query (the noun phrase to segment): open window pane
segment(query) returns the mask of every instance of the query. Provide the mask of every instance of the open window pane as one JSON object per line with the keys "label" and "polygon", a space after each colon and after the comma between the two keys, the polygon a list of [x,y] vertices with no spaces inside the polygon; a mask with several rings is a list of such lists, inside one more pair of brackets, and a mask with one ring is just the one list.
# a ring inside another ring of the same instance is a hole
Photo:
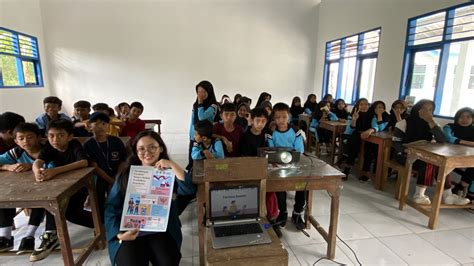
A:
{"label": "open window pane", "polygon": [[328,78],[327,91],[329,94],[336,95],[337,87],[337,83],[339,68],[339,64],[338,62],[334,62],[329,64],[328,74]]}
{"label": "open window pane", "polygon": [[434,100],[434,95],[435,87],[432,81],[437,78],[437,72],[434,71],[438,67],[440,54],[440,50],[438,49],[436,50],[424,51],[415,53],[413,70],[412,72],[410,88],[410,96],[415,96],[415,101],[422,99],[429,99]]}
{"label": "open window pane", "polygon": [[342,76],[341,91],[341,98],[343,98],[347,103],[351,103],[352,101],[353,85],[354,85],[355,73],[356,57],[352,57],[345,60],[344,61]]}
{"label": "open window pane", "polygon": [[14,56],[4,55],[0,55],[0,67],[2,74],[3,85],[6,86],[19,86],[20,84],[17,69],[17,60]]}
{"label": "open window pane", "polygon": [[377,59],[375,58],[367,58],[369,59],[364,59],[361,64],[361,74],[360,79],[359,94],[359,98],[367,98],[369,102],[372,102],[373,93],[375,76],[375,72]]}
{"label": "open window pane", "polygon": [[449,45],[449,54],[446,73],[444,86],[442,86],[443,90],[443,96],[441,100],[441,104],[439,110],[440,115],[453,117],[456,111],[462,107],[473,106],[474,90],[470,89],[472,85],[472,71],[474,67],[474,60],[469,60],[474,58],[474,41],[467,41],[465,42],[458,42]]}

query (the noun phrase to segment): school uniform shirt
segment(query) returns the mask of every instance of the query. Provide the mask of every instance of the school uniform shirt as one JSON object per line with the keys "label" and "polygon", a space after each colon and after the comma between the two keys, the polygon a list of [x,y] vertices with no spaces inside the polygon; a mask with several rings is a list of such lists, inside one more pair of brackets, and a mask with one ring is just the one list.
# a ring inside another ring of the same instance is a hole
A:
{"label": "school uniform shirt", "polygon": [[[212,124],[214,121],[214,117],[215,119],[218,109],[219,109],[217,104],[212,104],[206,108],[203,104],[199,104],[197,108],[197,117],[200,121],[205,120],[209,120]],[[198,122],[199,121],[195,121],[194,109],[193,108],[191,115],[191,120],[189,134],[189,138],[192,142],[194,139],[195,134],[194,129],[194,124]]]}
{"label": "school uniform shirt", "polygon": [[82,160],[88,160],[87,155],[84,150],[80,142],[76,139],[72,139],[68,144],[68,149],[64,152],[57,150],[50,145],[49,140],[42,149],[39,155],[39,159],[44,160],[46,165],[53,163],[57,167],[63,166],[68,164]]}
{"label": "school uniform shirt", "polygon": [[112,136],[120,137],[121,130],[120,126],[114,125],[111,123],[116,123],[121,122],[123,121],[115,117],[110,117],[109,130],[107,134],[107,135]]}
{"label": "school uniform shirt", "polygon": [[469,126],[465,127],[451,123],[446,125],[443,128],[444,133],[448,142],[451,143],[455,144],[459,144],[461,140],[470,141],[474,141],[474,125]]}
{"label": "school uniform shirt", "polygon": [[[73,130],[73,136],[76,137],[89,137],[93,135],[86,127],[82,126],[83,127],[74,127]],[[75,125],[77,123],[82,122],[81,120],[75,117],[72,118],[73,125]]]}
{"label": "school uniform shirt", "polygon": [[[225,157],[224,152],[222,141],[218,139],[213,139],[211,143],[210,147],[207,148],[214,157],[214,159],[222,159]],[[191,156],[193,160],[207,159],[205,158],[204,151],[205,149],[202,144],[196,142],[195,141],[191,152]]]}
{"label": "school uniform shirt", "polygon": [[[18,146],[17,146],[0,155],[0,165],[6,165],[11,164],[22,163],[33,164],[35,160],[35,159],[30,156],[27,152]],[[47,167],[48,168],[49,168],[53,166],[52,164]]]}
{"label": "school uniform shirt", "polygon": [[226,147],[224,147],[224,153],[225,157],[238,157],[239,155],[239,143],[244,131],[239,125],[234,124],[234,129],[232,132],[228,132],[224,127],[224,124],[215,124],[213,128],[213,134],[220,135],[225,137],[230,141],[232,142],[232,152],[228,152]]}
{"label": "school uniform shirt", "polygon": [[[48,123],[52,120],[47,113],[43,113],[35,119],[35,122],[38,126],[43,135],[44,134],[45,134],[47,127]],[[64,119],[70,121],[71,121],[71,118],[65,114],[63,113],[58,113],[58,119]]]}
{"label": "school uniform shirt", "polygon": [[239,151],[241,156],[258,156],[258,148],[265,147],[267,146],[267,141],[270,136],[271,132],[268,131],[264,129],[260,134],[256,135],[252,133],[250,127],[243,135],[240,142],[239,147]]}
{"label": "school uniform shirt", "polygon": [[274,130],[272,134],[269,136],[268,143],[268,147],[284,147],[293,148],[299,152],[304,154],[304,145],[303,141],[302,132],[299,128],[294,126],[288,125],[288,129],[285,131],[279,131],[278,129]]}
{"label": "school uniform shirt", "polygon": [[122,129],[121,136],[128,136],[133,140],[138,133],[145,130],[145,122],[142,120],[138,118],[137,120],[133,122],[127,121],[125,126]]}
{"label": "school uniform shirt", "polygon": [[8,147],[0,137],[0,154],[3,154],[8,151],[11,147]]}
{"label": "school uniform shirt", "polygon": [[98,166],[110,176],[113,177],[117,174],[118,168],[121,163],[125,161],[127,156],[125,147],[122,141],[118,137],[112,136],[108,136],[106,142],[98,142],[95,138],[91,138],[87,140],[84,144],[84,149],[90,160],[98,164]]}
{"label": "school uniform shirt", "polygon": [[350,135],[357,131],[357,132],[361,132],[368,129],[372,128],[375,132],[379,132],[384,131],[388,124],[388,121],[380,121],[380,123],[377,119],[377,117],[373,117],[370,121],[370,127],[365,128],[367,129],[362,128],[361,131],[358,131],[357,129],[357,125],[356,127],[352,127],[352,118],[350,115],[347,120],[347,125],[344,134],[349,135]]}

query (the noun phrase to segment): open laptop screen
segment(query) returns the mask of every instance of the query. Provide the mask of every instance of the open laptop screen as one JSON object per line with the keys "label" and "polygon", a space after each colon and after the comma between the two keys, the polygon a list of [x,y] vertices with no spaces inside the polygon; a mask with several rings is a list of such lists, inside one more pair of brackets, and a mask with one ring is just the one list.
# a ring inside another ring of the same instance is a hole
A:
{"label": "open laptop screen", "polygon": [[234,220],[253,218],[259,218],[259,191],[258,186],[239,186],[237,187],[215,188],[210,188],[210,208],[211,212],[210,217],[211,221]]}

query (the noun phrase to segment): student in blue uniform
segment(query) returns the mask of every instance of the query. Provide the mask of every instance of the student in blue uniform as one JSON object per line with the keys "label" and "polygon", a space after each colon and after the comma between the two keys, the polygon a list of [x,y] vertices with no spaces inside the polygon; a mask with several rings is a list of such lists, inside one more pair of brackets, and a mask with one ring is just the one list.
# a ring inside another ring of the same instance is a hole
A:
{"label": "student in blue uniform", "polygon": [[222,142],[221,140],[212,137],[213,131],[213,126],[211,122],[206,120],[196,122],[195,130],[195,134],[194,145],[192,149],[192,160],[209,159],[224,159],[224,152]]}

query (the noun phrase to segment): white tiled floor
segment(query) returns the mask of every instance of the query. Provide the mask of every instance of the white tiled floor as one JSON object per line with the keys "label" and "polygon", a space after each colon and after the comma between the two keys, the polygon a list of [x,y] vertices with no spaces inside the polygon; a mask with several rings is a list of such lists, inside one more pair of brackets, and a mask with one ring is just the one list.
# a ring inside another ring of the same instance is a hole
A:
{"label": "white tiled floor", "polygon": [[[463,209],[441,209],[438,229],[434,230],[427,228],[428,218],[408,206],[404,211],[398,211],[398,203],[389,192],[376,191],[370,182],[365,184],[360,183],[352,176],[345,182],[341,197],[338,236],[348,244],[355,252],[363,265],[474,265],[474,212]],[[289,221],[281,239],[289,252],[289,265],[311,265],[320,258],[325,256],[327,246],[321,236],[313,229],[309,230],[310,238],[297,231]],[[197,221],[195,204],[191,204],[180,217],[183,225],[182,265],[199,265],[198,253]],[[187,162],[188,137],[184,134],[164,134],[163,137],[173,160],[185,167]],[[322,226],[327,228],[329,219],[330,202],[328,194],[319,190],[313,194],[313,213]],[[73,247],[79,247],[92,236],[92,231],[69,223]],[[339,239],[336,250],[336,261],[351,265],[358,265],[354,255]],[[110,265],[107,250],[92,252],[85,265]],[[29,265],[28,256],[0,256],[0,265]],[[63,265],[60,253],[54,253],[45,260],[33,265]],[[24,232],[25,217],[16,218],[16,224],[19,228],[14,232],[16,248]],[[322,260],[316,265],[335,265],[332,261]],[[289,209],[294,204],[291,193],[288,198]],[[38,235],[42,230],[42,226],[38,231]]]}

